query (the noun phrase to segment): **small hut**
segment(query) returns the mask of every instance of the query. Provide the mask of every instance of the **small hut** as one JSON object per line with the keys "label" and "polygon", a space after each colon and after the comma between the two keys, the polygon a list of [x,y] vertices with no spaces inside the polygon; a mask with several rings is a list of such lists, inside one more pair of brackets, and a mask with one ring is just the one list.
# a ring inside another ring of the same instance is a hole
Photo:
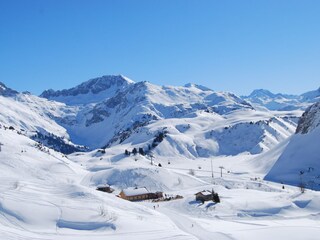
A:
{"label": "small hut", "polygon": [[217,203],[220,202],[220,197],[219,199],[218,193],[216,193],[212,190],[213,191],[206,190],[204,190],[195,194],[196,198],[196,201],[201,201],[203,204],[205,201],[209,201],[212,200],[212,201]]}
{"label": "small hut", "polygon": [[104,192],[111,193],[115,190],[114,189],[110,187],[110,186],[106,184],[107,185],[98,185],[96,189],[96,190]]}

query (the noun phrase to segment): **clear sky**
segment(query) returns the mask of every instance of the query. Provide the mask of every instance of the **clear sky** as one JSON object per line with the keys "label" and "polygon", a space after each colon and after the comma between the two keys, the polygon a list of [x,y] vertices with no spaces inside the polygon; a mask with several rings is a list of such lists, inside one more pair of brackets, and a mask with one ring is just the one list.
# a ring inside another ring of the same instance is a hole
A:
{"label": "clear sky", "polygon": [[148,81],[161,85],[183,85],[190,82],[201,84],[216,90],[230,91],[239,94],[248,94],[255,88],[265,88],[275,92],[293,93],[295,94],[317,89],[320,85],[320,0],[208,0],[126,0],[86,0],[51,0],[0,0],[0,80],[10,87],[20,91],[28,90],[38,95],[47,88],[60,89],[72,87],[91,78],[111,74],[123,74],[135,81]]}

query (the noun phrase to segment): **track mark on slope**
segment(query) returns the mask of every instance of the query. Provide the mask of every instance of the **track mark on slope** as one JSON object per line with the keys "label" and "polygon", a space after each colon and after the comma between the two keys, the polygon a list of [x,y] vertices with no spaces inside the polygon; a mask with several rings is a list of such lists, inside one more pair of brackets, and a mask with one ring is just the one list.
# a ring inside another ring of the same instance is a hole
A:
{"label": "track mark on slope", "polygon": [[208,231],[202,227],[197,223],[196,222],[191,220],[188,216],[179,214],[178,212],[169,210],[167,209],[162,209],[159,211],[169,217],[178,228],[187,233],[196,237],[197,239],[202,240],[211,240],[218,239],[225,240],[223,239],[229,240],[233,240],[234,238],[226,234],[218,232],[214,232]]}

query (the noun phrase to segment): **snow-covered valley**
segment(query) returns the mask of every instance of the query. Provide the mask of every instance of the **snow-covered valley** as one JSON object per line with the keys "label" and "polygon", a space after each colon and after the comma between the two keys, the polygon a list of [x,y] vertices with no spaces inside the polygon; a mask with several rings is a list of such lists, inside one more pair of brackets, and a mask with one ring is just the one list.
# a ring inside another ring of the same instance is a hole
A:
{"label": "snow-covered valley", "polygon": [[[317,103],[308,108],[305,114],[300,118],[306,107],[311,105],[316,100],[303,101],[301,97],[296,107],[279,111],[245,101],[231,93],[214,91],[194,84],[188,84],[184,87],[158,86],[145,82],[136,83],[123,76],[106,76],[89,81],[69,90],[56,91],[50,90],[43,93],[41,97],[16,92],[3,85],[0,92],[0,167],[2,183],[0,187],[0,239],[167,239],[283,239],[290,235],[290,239],[318,239],[320,232],[320,192],[311,189],[318,189],[319,163],[319,107]],[[130,187],[144,187],[153,192],[160,191],[173,198],[169,201],[156,201],[148,200],[132,202],[117,197],[120,191]],[[203,190],[214,191],[220,195],[220,203],[195,201],[195,194]],[[96,187],[108,184],[115,190],[111,193],[97,191]],[[314,100],[320,96],[310,93]],[[300,183],[304,180],[303,193]],[[304,155],[303,148],[310,153]],[[174,199],[178,195],[183,197]]]}

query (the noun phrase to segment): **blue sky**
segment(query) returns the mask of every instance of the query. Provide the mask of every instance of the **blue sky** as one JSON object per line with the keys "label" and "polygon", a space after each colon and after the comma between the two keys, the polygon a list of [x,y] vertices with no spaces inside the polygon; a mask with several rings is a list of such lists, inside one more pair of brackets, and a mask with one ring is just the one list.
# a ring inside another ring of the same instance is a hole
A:
{"label": "blue sky", "polygon": [[60,89],[72,87],[91,78],[109,74],[123,74],[136,81],[148,81],[161,85],[182,85],[189,82],[205,85],[215,90],[231,91],[237,94],[248,94],[255,88],[265,88],[274,92],[299,93],[318,88],[320,84],[320,1],[316,0],[297,1],[293,0],[225,0],[221,1],[209,0],[161,0],[95,1],[67,0],[59,1],[31,0],[27,1],[3,0],[0,3],[0,80],[9,86],[20,91],[28,90],[38,95],[47,88]]}

